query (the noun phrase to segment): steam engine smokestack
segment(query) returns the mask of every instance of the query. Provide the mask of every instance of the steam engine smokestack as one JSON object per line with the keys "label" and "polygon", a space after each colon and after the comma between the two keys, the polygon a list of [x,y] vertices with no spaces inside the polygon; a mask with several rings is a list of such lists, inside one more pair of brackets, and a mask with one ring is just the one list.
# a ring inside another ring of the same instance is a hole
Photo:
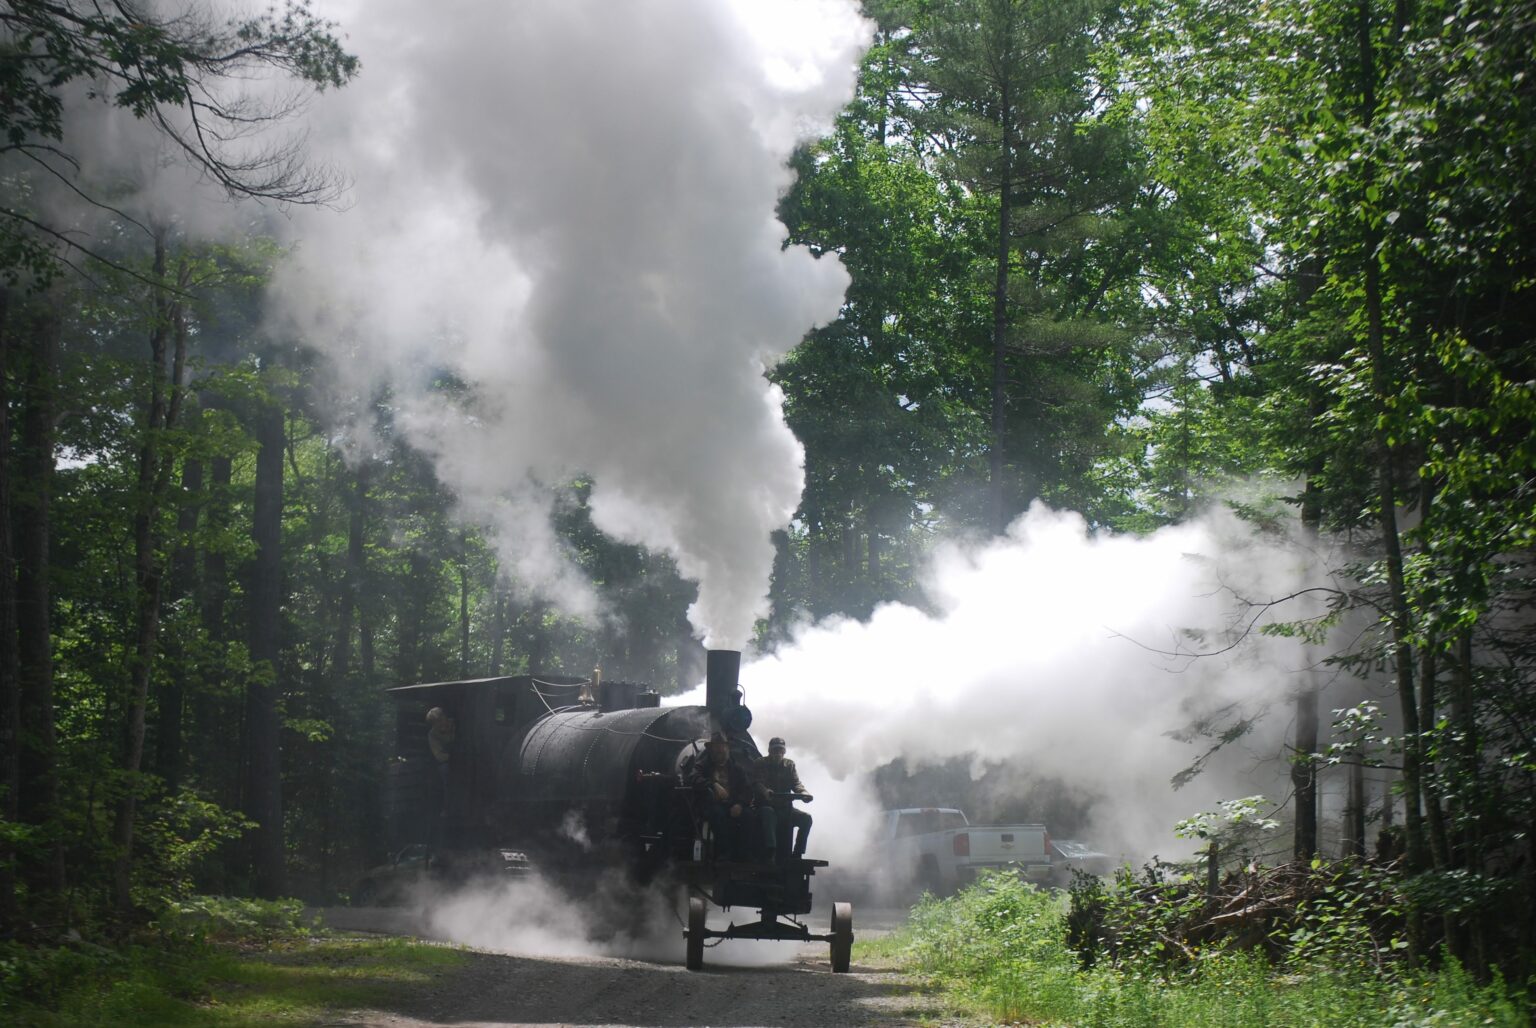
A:
{"label": "steam engine smokestack", "polygon": [[709,650],[706,655],[707,661],[706,690],[706,706],[717,718],[724,719],[727,713],[738,706],[738,681],[741,653],[733,650]]}

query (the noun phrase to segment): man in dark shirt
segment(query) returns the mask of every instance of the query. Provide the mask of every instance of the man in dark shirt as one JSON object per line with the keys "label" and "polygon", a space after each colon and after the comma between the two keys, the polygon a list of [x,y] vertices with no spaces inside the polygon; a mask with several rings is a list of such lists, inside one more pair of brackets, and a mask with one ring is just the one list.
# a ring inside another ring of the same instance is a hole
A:
{"label": "man in dark shirt", "polygon": [[746,774],[732,758],[728,740],[717,732],[706,745],[703,757],[695,762],[690,783],[698,798],[700,813],[709,824],[716,842],[716,857],[737,860],[747,860],[748,845],[747,828],[750,819],[755,816],[760,820],[765,838],[771,846],[775,837],[772,808],[754,804],[753,793]]}
{"label": "man in dark shirt", "polygon": [[792,854],[797,857],[804,856],[808,835],[813,819],[806,811],[794,808],[792,796],[798,797],[807,803],[813,799],[801,782],[794,762],[786,757],[786,745],[784,739],[776,736],[770,740],[768,755],[758,759],[754,766],[755,785],[760,801],[774,812],[774,822],[778,837],[776,843],[778,853],[790,852],[790,834],[795,834]]}

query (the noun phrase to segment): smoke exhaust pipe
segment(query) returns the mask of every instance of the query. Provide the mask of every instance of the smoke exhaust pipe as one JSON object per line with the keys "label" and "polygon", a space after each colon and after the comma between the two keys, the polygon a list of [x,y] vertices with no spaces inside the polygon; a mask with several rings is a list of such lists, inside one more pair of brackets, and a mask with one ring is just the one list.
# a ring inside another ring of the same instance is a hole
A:
{"label": "smoke exhaust pipe", "polygon": [[730,711],[739,707],[739,695],[738,682],[741,652],[733,650],[708,650],[706,656],[706,707],[723,723]]}

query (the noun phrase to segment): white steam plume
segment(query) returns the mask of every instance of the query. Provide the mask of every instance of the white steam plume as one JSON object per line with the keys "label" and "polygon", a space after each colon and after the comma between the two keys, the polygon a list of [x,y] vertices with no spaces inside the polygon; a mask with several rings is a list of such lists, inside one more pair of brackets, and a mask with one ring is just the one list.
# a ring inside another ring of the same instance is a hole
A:
{"label": "white steam plume", "polygon": [[[622,870],[593,873],[576,895],[538,877],[510,881],[480,880],[452,890],[421,887],[411,896],[419,911],[419,923],[413,928],[422,934],[486,950],[525,956],[578,958],[601,956],[682,964],[685,954],[682,920],[687,906],[683,889],[641,888],[628,881]],[[709,963],[738,966],[759,966],[789,962],[800,948],[797,943],[757,941],[713,948]],[[718,930],[731,917],[712,910],[710,925]]]}
{"label": "white steam plume", "polygon": [[[802,487],[802,451],[783,421],[780,395],[762,375],[813,327],[837,317],[847,279],[840,265],[788,246],[773,209],[791,179],[785,163],[795,144],[825,132],[851,92],[868,29],[850,0],[792,0],[768,6],[745,0],[542,0],[511,5],[493,0],[447,4],[428,16],[418,3],[327,4],[365,66],[357,81],[318,104],[313,145],[318,157],[344,164],[355,178],[354,205],[343,213],[305,212],[296,225],[300,242],[272,304],[302,335],[334,354],[341,387],[354,394],[390,386],[398,425],[411,443],[429,454],[470,517],[491,522],[500,554],[521,579],[582,614],[596,605],[542,523],[548,485],[590,473],[593,520],[612,537],[669,553],[700,591],[689,618],[710,646],[741,646],[764,606],[772,555],[769,532],[788,523]],[[457,382],[453,398],[433,383]]]}
{"label": "white steam plume", "polygon": [[[934,556],[926,584],[932,613],[895,603],[878,608],[867,623],[833,620],[805,627],[777,652],[745,663],[740,674],[759,735],[784,735],[816,800],[812,850],[836,860],[858,859],[870,802],[863,774],[899,757],[912,766],[964,757],[1006,763],[1021,777],[1058,778],[1091,802],[1097,844],[1138,857],[1169,850],[1173,822],[1226,798],[1266,791],[1275,799],[1283,797],[1285,765],[1275,762],[1291,717],[1285,703],[1304,683],[1326,677],[1300,641],[1251,633],[1229,652],[1199,659],[1169,659],[1149,650],[1217,651],[1230,640],[1241,597],[1267,600],[1330,583],[1315,554],[1292,542],[1256,536],[1248,525],[1223,512],[1143,537],[1090,534],[1079,516],[1037,506],[1013,524],[1007,536],[984,544],[948,546]],[[1181,743],[1166,735],[1229,703],[1250,714],[1278,704],[1277,712],[1182,791],[1173,791],[1169,780],[1210,745]],[[1322,597],[1311,593],[1279,607],[1258,622],[1294,620],[1322,612]]]}

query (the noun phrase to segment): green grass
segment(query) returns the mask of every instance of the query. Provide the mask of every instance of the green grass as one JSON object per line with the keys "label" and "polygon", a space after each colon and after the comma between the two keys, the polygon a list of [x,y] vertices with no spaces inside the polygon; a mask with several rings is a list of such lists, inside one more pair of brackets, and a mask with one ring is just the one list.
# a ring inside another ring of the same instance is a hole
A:
{"label": "green grass", "polygon": [[76,1026],[212,1026],[224,1028],[264,1025],[307,1025],[330,1020],[339,1012],[378,1006],[463,964],[465,955],[451,948],[402,940],[290,937],[265,941],[261,945],[201,942],[135,947],[86,955],[100,960],[80,961],[54,954],[44,972],[59,975],[40,994],[9,990],[0,1020],[42,1028],[72,1028]]}
{"label": "green grass", "polygon": [[925,900],[902,931],[859,947],[860,959],[907,966],[939,988],[947,1005],[958,1012],[992,1022],[1115,1028],[1179,1028],[1190,1025],[1218,1025],[1224,1028],[1275,1028],[1311,1026],[1526,1025],[1531,1021],[1525,999],[1497,980],[1484,986],[1450,962],[1437,971],[1329,966],[1277,967],[1260,955],[1239,951],[1213,951],[1180,969],[1102,967],[1083,971],[1065,941],[1065,899],[1006,877],[986,880],[948,900]]}

